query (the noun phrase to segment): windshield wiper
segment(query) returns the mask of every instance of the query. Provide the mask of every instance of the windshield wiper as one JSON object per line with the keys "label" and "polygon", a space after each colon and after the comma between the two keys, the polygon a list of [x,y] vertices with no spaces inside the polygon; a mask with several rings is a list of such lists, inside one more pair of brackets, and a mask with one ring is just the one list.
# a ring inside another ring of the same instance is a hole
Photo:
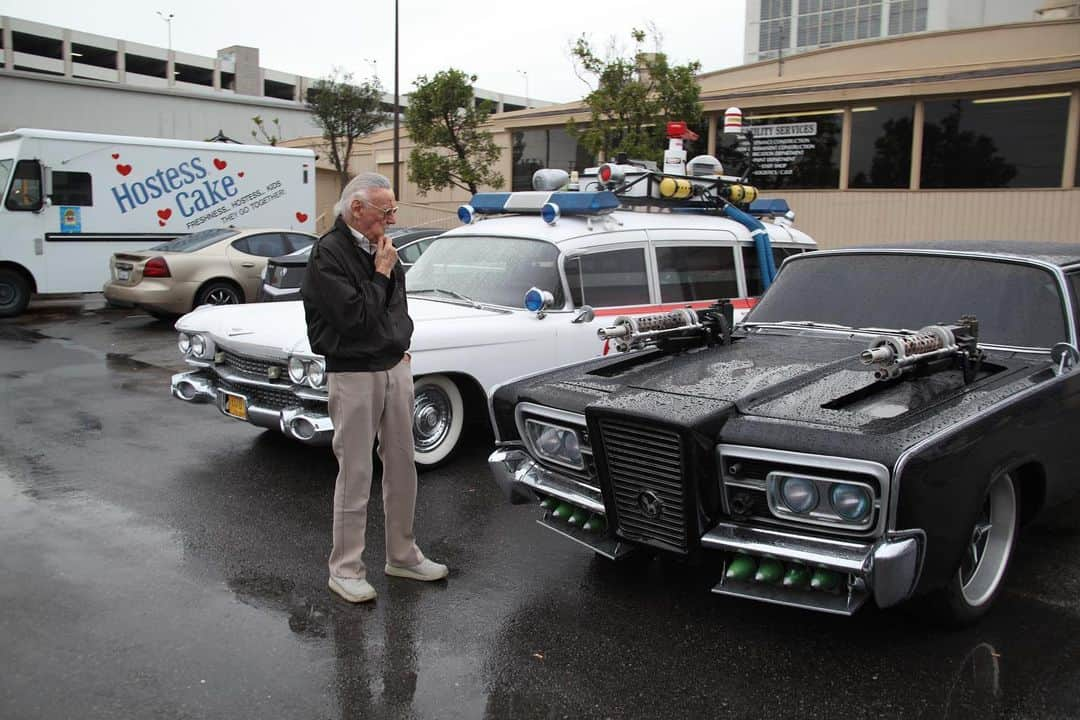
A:
{"label": "windshield wiper", "polygon": [[425,289],[408,290],[406,294],[440,293],[455,298],[479,307],[480,303],[462,294],[452,290],[437,288],[423,288]]}
{"label": "windshield wiper", "polygon": [[844,325],[828,323],[823,323],[811,321],[768,321],[764,322],[749,322],[743,324],[750,325],[773,325],[799,327],[816,328],[839,330],[854,330],[855,328]]}

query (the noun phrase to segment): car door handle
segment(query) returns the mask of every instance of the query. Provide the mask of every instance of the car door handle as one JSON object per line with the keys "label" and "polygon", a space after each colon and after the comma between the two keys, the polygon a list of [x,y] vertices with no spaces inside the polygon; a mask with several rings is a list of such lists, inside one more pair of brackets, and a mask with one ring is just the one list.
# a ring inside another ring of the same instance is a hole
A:
{"label": "car door handle", "polygon": [[252,263],[246,262],[245,263],[241,263],[241,266],[245,268],[254,268],[256,263]]}

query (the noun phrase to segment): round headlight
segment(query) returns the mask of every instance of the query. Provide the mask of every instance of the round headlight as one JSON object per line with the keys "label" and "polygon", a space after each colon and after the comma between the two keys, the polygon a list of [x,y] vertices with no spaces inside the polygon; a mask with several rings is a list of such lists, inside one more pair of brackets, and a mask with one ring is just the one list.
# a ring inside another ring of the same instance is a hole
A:
{"label": "round headlight", "polygon": [[180,332],[178,338],[178,347],[181,352],[186,355],[191,350],[191,337],[186,333]]}
{"label": "round headlight", "polygon": [[541,432],[538,438],[538,446],[541,452],[550,456],[554,456],[558,454],[562,446],[563,440],[563,431],[556,427],[546,426]]}
{"label": "round headlight", "polygon": [[818,494],[816,486],[811,480],[797,477],[790,477],[783,480],[780,487],[780,492],[785,505],[793,512],[801,514],[809,513],[818,505]]}
{"label": "round headlight", "polygon": [[860,521],[866,518],[871,509],[872,503],[869,491],[865,487],[847,484],[835,484],[830,491],[830,500],[833,510],[843,519],[854,522]]}
{"label": "round headlight", "polygon": [[582,460],[579,441],[576,433],[568,430],[564,432],[562,444],[565,458],[575,464],[580,464]]}
{"label": "round headlight", "polygon": [[325,384],[326,378],[325,365],[323,361],[319,360],[314,360],[310,362],[308,370],[308,379],[310,386],[317,388]]}
{"label": "round headlight", "polygon": [[307,373],[306,365],[302,359],[298,357],[290,357],[288,365],[288,373],[291,381],[296,384],[302,384],[305,380]]}
{"label": "round headlight", "polygon": [[190,348],[193,355],[197,357],[203,357],[206,350],[206,340],[201,334],[194,334],[190,336]]}

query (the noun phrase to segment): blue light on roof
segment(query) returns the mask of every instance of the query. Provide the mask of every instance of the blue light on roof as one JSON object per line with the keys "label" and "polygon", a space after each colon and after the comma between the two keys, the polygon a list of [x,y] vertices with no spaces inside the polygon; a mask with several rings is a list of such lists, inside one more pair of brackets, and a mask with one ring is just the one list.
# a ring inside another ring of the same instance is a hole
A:
{"label": "blue light on roof", "polygon": [[512,193],[479,193],[474,195],[469,204],[477,214],[495,214],[505,212],[504,209]]}
{"label": "blue light on roof", "polygon": [[527,191],[510,193],[479,193],[474,195],[469,205],[477,215],[511,213],[543,214],[544,205],[551,204],[557,207],[560,215],[596,215],[608,213],[620,206],[618,198],[611,191],[587,192],[561,191],[556,192]]}
{"label": "blue light on roof", "polygon": [[601,214],[617,209],[620,205],[619,199],[610,191],[598,191],[596,192],[558,192],[552,193],[549,202],[558,205],[562,214]]}
{"label": "blue light on roof", "polygon": [[554,225],[560,217],[560,209],[558,205],[549,201],[543,205],[541,209],[541,217],[544,222],[550,225]]}
{"label": "blue light on roof", "polygon": [[474,223],[476,213],[474,208],[467,204],[459,207],[457,214],[459,221],[466,225]]}
{"label": "blue light on roof", "polygon": [[749,213],[756,215],[773,215],[780,216],[785,214],[791,209],[785,199],[759,199],[752,202],[749,206]]}

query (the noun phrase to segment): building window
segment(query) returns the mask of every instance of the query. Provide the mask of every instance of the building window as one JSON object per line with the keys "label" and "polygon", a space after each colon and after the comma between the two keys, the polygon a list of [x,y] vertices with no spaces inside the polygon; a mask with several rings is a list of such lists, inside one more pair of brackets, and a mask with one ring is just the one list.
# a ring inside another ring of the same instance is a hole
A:
{"label": "building window", "polygon": [[[764,189],[834,189],[839,187],[839,164],[843,117],[842,109],[793,113],[749,115],[744,117],[744,125],[752,135],[752,149],[753,171],[750,180]],[[728,174],[741,174],[745,172],[751,148],[751,138],[749,134],[737,135],[724,134],[718,144],[718,156]]]}
{"label": "building window", "polygon": [[894,35],[925,31],[927,22],[927,10],[928,0],[891,0],[889,6],[888,35]]}
{"label": "building window", "polygon": [[69,172],[53,171],[52,176],[52,192],[51,197],[53,204],[71,206],[93,206],[91,174],[82,172]]}
{"label": "building window", "polygon": [[178,63],[174,64],[175,79],[180,82],[200,85],[208,87],[213,87],[213,70],[214,69]]}
{"label": "building window", "polygon": [[850,175],[849,186],[853,188],[908,188],[910,183],[911,158],[914,106],[912,102],[887,102],[874,106],[856,107],[852,110]]}
{"label": "building window", "polygon": [[926,188],[992,188],[1059,187],[1061,183],[1069,99],[1067,93],[1050,93],[1039,95],[926,101],[923,134],[921,187]]}
{"label": "building window", "polygon": [[153,77],[163,78],[167,78],[167,61],[162,59],[148,57],[129,53],[125,53],[125,72]]}
{"label": "building window", "polygon": [[531,190],[533,172],[543,168],[552,168],[566,170],[567,172],[578,171],[595,164],[595,158],[562,128],[514,131],[512,135],[512,191]]}
{"label": "building window", "polygon": [[650,303],[644,249],[636,248],[587,254],[568,259],[564,265],[575,308],[587,304],[594,307],[603,307],[646,304]]}
{"label": "building window", "polygon": [[680,247],[657,247],[656,252],[660,282],[662,302],[687,302],[739,297],[735,268],[734,247],[714,246]]}

